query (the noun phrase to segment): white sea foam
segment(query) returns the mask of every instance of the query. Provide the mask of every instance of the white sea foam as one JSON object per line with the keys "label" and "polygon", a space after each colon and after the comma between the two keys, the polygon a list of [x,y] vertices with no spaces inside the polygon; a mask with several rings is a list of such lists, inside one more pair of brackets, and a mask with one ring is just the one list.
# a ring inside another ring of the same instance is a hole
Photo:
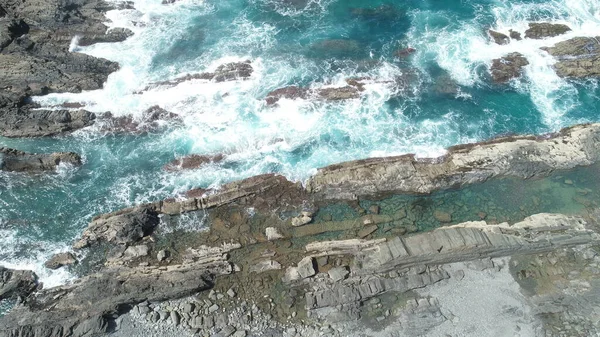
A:
{"label": "white sea foam", "polygon": [[[465,86],[481,85],[485,83],[479,70],[481,66],[489,66],[493,60],[512,52],[518,52],[524,55],[530,63],[525,69],[525,82],[513,81],[515,88],[529,94],[532,100],[542,115],[544,123],[551,129],[558,129],[574,122],[565,116],[579,105],[577,91],[572,83],[559,77],[552,68],[555,62],[551,56],[540,48],[579,36],[596,36],[600,30],[600,6],[597,1],[583,0],[559,0],[537,3],[522,4],[506,0],[499,0],[494,3],[492,11],[496,21],[490,28],[508,35],[510,29],[524,33],[531,21],[544,21],[566,24],[573,30],[563,35],[540,40],[526,39],[519,41],[513,40],[507,45],[497,45],[488,38],[478,19],[469,24],[464,24],[457,28],[454,24],[455,20],[447,13],[416,11],[412,13],[413,23],[409,38],[418,51],[414,63],[421,67],[432,59],[450,74],[454,80]],[[445,20],[448,24],[438,24]]]}

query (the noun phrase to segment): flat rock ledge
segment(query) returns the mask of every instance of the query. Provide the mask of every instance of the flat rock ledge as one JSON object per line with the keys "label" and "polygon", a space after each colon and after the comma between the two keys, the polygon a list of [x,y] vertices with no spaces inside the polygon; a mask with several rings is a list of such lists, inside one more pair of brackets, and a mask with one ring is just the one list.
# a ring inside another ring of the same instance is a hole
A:
{"label": "flat rock ledge", "polygon": [[0,148],[0,171],[19,172],[35,172],[52,171],[62,164],[66,164],[74,166],[80,166],[82,163],[81,158],[78,154],[71,152],[65,152],[46,154],[34,154],[6,148]]}

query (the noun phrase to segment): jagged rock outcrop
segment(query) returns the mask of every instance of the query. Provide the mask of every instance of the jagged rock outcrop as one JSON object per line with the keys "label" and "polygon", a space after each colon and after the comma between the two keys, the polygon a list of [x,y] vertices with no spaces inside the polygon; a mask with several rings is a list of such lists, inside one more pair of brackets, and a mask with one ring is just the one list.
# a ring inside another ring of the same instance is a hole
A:
{"label": "jagged rock outcrop", "polygon": [[38,172],[55,170],[60,164],[67,164],[75,166],[80,166],[82,163],[81,158],[78,154],[70,152],[66,152],[47,154],[33,154],[6,148],[0,148],[0,170],[14,172]]}
{"label": "jagged rock outcrop", "polygon": [[397,157],[375,158],[333,165],[321,169],[307,181],[306,187],[309,192],[328,199],[351,199],[362,196],[392,193],[429,193],[438,190],[481,182],[497,176],[509,176],[527,178],[546,175],[555,170],[568,169],[597,162],[600,158],[597,148],[600,143],[600,124],[589,124],[566,128],[557,133],[543,136],[522,136],[501,138],[481,143],[451,147],[446,155],[437,159],[416,159],[412,154]]}
{"label": "jagged rock outcrop", "polygon": [[105,113],[100,120],[102,124],[100,128],[101,131],[120,134],[124,133],[129,134],[140,134],[157,130],[165,123],[180,123],[181,119],[179,115],[170,112],[158,106],[152,106],[143,112],[140,119],[129,115],[125,116],[113,117],[110,112]]}
{"label": "jagged rock outcrop", "polygon": [[137,208],[126,210],[115,214],[105,215],[95,218],[84,232],[81,239],[74,244],[74,248],[79,249],[86,247],[94,243],[102,241],[117,244],[129,244],[137,241],[150,234],[159,222],[158,214],[154,209],[143,207],[137,207]]}
{"label": "jagged rock outcrop", "polygon": [[556,24],[541,22],[543,23],[529,23],[529,28],[525,32],[525,38],[536,39],[541,39],[561,35],[572,30],[567,25],[561,24]]}
{"label": "jagged rock outcrop", "polygon": [[65,253],[59,253],[52,256],[49,260],[44,263],[44,265],[46,268],[54,270],[66,266],[72,265],[77,263],[77,259],[73,254],[68,252],[63,252]]}
{"label": "jagged rock outcrop", "polygon": [[510,43],[510,38],[506,35],[502,33],[492,30],[488,30],[488,33],[492,39],[493,39],[496,44],[503,45]]}
{"label": "jagged rock outcrop", "polygon": [[27,270],[13,270],[0,266],[0,300],[18,298],[25,299],[39,287],[38,278],[34,272]]}
{"label": "jagged rock outcrop", "polygon": [[558,60],[554,67],[558,75],[562,77],[572,77],[576,78],[595,77],[600,76],[600,36],[598,37],[577,37],[566,41],[558,42],[555,46],[542,48]]}
{"label": "jagged rock outcrop", "polygon": [[494,59],[490,68],[490,72],[492,76],[493,81],[497,83],[505,83],[511,80],[511,79],[518,78],[522,75],[523,67],[529,64],[526,58],[520,53],[515,52],[507,55],[503,57],[498,59]]}
{"label": "jagged rock outcrop", "polygon": [[143,90],[147,90],[157,86],[174,86],[187,81],[194,80],[203,80],[221,82],[239,80],[244,80],[250,78],[254,70],[251,64],[251,61],[248,60],[243,62],[234,62],[223,64],[217,67],[214,72],[207,72],[196,74],[190,74],[170,80],[158,82],[156,82]]}
{"label": "jagged rock outcrop", "polygon": [[97,0],[73,1],[39,1],[3,0],[0,4],[6,14],[0,21],[0,64],[4,70],[0,75],[0,82],[4,84],[0,91],[0,134],[10,137],[32,137],[54,135],[78,129],[92,124],[95,116],[88,111],[46,111],[31,103],[30,97],[55,92],[76,92],[101,88],[109,74],[117,70],[119,65],[111,61],[69,51],[72,40],[78,35],[80,43],[87,45],[98,42],[109,42],[122,41],[132,33],[123,29],[117,29],[107,33],[104,12],[113,8],[110,4]]}

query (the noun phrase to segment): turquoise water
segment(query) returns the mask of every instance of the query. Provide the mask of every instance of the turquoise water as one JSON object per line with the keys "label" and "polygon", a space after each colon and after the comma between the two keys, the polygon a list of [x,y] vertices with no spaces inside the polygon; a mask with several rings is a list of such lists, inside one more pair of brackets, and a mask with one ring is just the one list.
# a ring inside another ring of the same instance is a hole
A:
{"label": "turquoise water", "polygon": [[[300,181],[325,165],[348,160],[413,152],[421,156],[438,156],[450,145],[481,140],[504,134],[543,133],[581,122],[600,120],[600,90],[597,80],[569,81],[558,78],[551,69],[553,60],[538,48],[576,36],[591,36],[600,30],[600,3],[590,0],[524,1],[373,1],[343,0],[181,0],[172,5],[161,5],[161,0],[137,0],[134,9],[108,13],[113,25],[131,28],[136,34],[126,42],[82,47],[73,46],[73,50],[118,61],[122,69],[111,75],[103,90],[74,94],[50,95],[36,99],[47,107],[68,101],[86,103],[87,109],[99,113],[110,111],[117,116],[132,115],[139,118],[148,107],[158,105],[182,116],[183,125],[168,125],[161,131],[143,135],[106,135],[97,125],[64,137],[22,140],[0,139],[0,145],[36,152],[73,151],[83,154],[85,164],[80,169],[62,168],[54,175],[30,176],[0,173],[0,263],[35,269],[48,285],[60,284],[71,276],[67,271],[49,272],[40,265],[52,253],[66,249],[94,215],[138,203],[179,195],[191,188],[212,186],[266,172],[278,172]],[[303,100],[281,100],[277,106],[266,107],[265,94],[281,86],[296,85],[315,87],[342,86],[349,77],[370,77],[361,98],[337,103]],[[250,60],[255,71],[249,80],[210,84],[199,80],[139,92],[153,82],[211,70],[225,62]],[[500,47],[489,42],[484,31],[490,27],[507,33],[509,28],[524,32],[528,22],[538,20],[566,23],[574,30],[563,36],[541,41],[524,40]],[[523,78],[502,86],[491,84],[487,70],[491,60],[513,51],[522,52],[530,61]],[[228,155],[226,161],[191,171],[175,173],[162,171],[162,166],[177,157],[191,153]],[[412,46],[417,52],[408,57],[395,57],[396,50]],[[405,84],[401,91],[389,83],[400,81]]]}

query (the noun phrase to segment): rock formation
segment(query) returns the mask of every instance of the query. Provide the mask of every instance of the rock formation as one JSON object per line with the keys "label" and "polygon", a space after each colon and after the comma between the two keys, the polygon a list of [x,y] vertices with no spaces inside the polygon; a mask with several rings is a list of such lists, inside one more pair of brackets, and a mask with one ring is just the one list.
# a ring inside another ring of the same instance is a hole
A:
{"label": "rock formation", "polygon": [[554,66],[558,75],[562,77],[572,77],[576,78],[595,77],[600,76],[600,37],[579,37],[557,43],[555,46],[542,48],[557,59],[558,61]]}
{"label": "rock formation", "polygon": [[60,164],[66,164],[75,166],[79,166],[82,164],[80,156],[78,154],[70,152],[55,153],[49,154],[33,154],[6,148],[0,148],[0,171],[21,172],[38,172],[55,170]]}
{"label": "rock formation", "polygon": [[521,53],[514,52],[507,55],[499,59],[494,59],[490,68],[490,72],[492,76],[493,81],[497,83],[505,83],[515,78],[519,78],[522,74],[522,68],[530,63],[526,59]]}
{"label": "rock formation", "polygon": [[9,137],[29,137],[54,135],[78,129],[92,124],[95,116],[91,112],[66,110],[52,111],[43,110],[31,102],[30,97],[55,92],[76,92],[101,88],[110,73],[118,70],[118,65],[114,62],[68,51],[72,41],[76,36],[81,43],[87,45],[92,43],[122,41],[132,33],[122,29],[107,32],[104,13],[112,7],[102,1],[88,0],[80,2],[60,1],[5,1],[0,2],[0,6],[6,14],[0,20],[0,63],[5,71],[0,74],[0,81],[4,86],[0,92],[0,134]]}
{"label": "rock formation", "polygon": [[525,38],[537,39],[541,39],[545,38],[552,37],[564,34],[569,31],[571,31],[570,27],[563,24],[557,24],[547,23],[541,22],[543,23],[529,23],[529,28],[525,32]]}

